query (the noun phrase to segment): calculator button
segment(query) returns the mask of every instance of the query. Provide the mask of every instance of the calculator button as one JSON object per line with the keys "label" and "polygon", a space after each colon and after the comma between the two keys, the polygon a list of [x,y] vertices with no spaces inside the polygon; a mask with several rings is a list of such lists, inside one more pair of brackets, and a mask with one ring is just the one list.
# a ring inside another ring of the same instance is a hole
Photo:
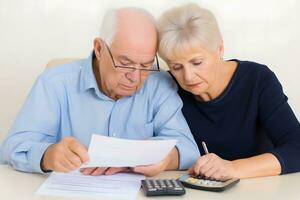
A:
{"label": "calculator button", "polygon": [[197,181],[197,179],[193,178],[189,178],[188,182],[189,181],[191,183],[196,183]]}
{"label": "calculator button", "polygon": [[159,182],[161,186],[161,187],[165,188],[166,187],[165,183],[161,180],[159,180]]}
{"label": "calculator button", "polygon": [[203,183],[204,185],[208,185],[209,184],[209,180],[204,180]]}
{"label": "calculator button", "polygon": [[169,180],[166,181],[167,187],[172,188],[173,186]]}
{"label": "calculator button", "polygon": [[210,185],[214,186],[215,184],[216,186],[216,181],[210,181]]}
{"label": "calculator button", "polygon": [[216,184],[212,181],[211,181],[207,184],[212,186]]}
{"label": "calculator button", "polygon": [[221,182],[217,181],[216,184],[216,185],[220,186],[223,185],[223,182]]}

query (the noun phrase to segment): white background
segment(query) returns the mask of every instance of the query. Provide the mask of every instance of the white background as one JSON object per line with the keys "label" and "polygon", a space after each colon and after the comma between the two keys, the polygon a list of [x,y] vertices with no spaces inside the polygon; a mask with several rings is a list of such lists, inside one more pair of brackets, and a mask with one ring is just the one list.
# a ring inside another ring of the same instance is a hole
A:
{"label": "white background", "polygon": [[[48,61],[54,58],[84,58],[91,52],[93,39],[97,36],[102,16],[107,8],[125,6],[138,6],[148,9],[156,18],[166,9],[173,6],[192,1],[174,0],[147,0],[125,1],[103,0],[0,0],[0,142],[7,133],[18,111],[21,107],[35,79],[44,69]],[[300,77],[299,73],[300,61],[300,1],[294,0],[253,0],[249,1],[235,0],[197,0],[199,4],[212,10],[218,19],[224,39],[225,47],[225,59],[235,58],[254,61],[266,64],[276,73],[284,88],[285,92],[289,98],[289,102],[299,120],[300,118]]]}

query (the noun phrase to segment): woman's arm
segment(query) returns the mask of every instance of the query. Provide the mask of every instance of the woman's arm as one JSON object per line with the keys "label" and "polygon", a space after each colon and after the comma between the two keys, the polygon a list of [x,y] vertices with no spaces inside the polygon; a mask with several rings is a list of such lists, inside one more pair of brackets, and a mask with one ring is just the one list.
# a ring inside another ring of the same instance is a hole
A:
{"label": "woman's arm", "polygon": [[285,95],[283,91],[282,87],[279,81],[273,72],[267,68],[264,75],[262,79],[260,95],[258,101],[258,120],[274,147],[273,149],[265,153],[272,153],[276,157],[279,162],[281,166],[281,174],[291,173],[300,171],[300,162],[299,158],[300,152],[300,124],[290,106],[288,103],[288,99]]}
{"label": "woman's arm", "polygon": [[273,154],[269,153],[265,153],[260,155],[248,158],[235,160],[233,161],[232,162],[235,169],[235,176],[239,178],[248,178],[255,177],[268,176],[279,175],[281,172],[281,166],[278,160]]}
{"label": "woman's arm", "polygon": [[200,157],[196,163],[189,169],[189,174],[200,174],[213,179],[222,180],[226,180],[232,178],[246,178],[266,176],[279,175],[281,172],[281,166],[279,162],[275,156],[270,153],[266,153],[256,156],[248,158],[231,161],[225,160],[221,158],[215,154],[211,153]]}

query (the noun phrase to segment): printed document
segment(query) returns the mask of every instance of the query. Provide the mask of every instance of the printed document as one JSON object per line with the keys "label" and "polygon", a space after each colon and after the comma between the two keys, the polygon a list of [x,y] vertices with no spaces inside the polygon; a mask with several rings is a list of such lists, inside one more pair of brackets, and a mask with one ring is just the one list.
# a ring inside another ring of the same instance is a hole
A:
{"label": "printed document", "polygon": [[104,136],[97,135],[93,134],[88,151],[90,159],[88,163],[81,166],[81,168],[92,167],[133,167],[141,165],[150,165],[155,164],[159,162],[164,159],[176,144],[177,140],[133,140],[116,138]]}
{"label": "printed document", "polygon": [[52,172],[45,182],[41,185],[36,194],[43,195],[68,196],[73,197],[94,197],[115,200],[131,200],[136,199],[137,194],[141,186],[141,180],[146,178],[142,175],[127,173],[121,173],[113,175],[91,176],[83,175],[78,171],[74,171],[69,173],[62,173]]}

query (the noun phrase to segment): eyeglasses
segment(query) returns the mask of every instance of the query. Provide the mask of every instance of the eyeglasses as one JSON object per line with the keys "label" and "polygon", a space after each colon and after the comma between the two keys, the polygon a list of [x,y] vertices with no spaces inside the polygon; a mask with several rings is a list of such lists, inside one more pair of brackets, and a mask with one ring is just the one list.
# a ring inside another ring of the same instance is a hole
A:
{"label": "eyeglasses", "polygon": [[152,66],[140,68],[130,66],[126,66],[116,65],[114,59],[110,50],[107,44],[105,42],[105,45],[108,51],[113,63],[114,67],[119,71],[126,73],[134,72],[136,70],[141,70],[139,71],[143,72],[160,71],[158,58],[157,55],[158,54],[155,54],[156,66],[152,64],[150,65]]}

